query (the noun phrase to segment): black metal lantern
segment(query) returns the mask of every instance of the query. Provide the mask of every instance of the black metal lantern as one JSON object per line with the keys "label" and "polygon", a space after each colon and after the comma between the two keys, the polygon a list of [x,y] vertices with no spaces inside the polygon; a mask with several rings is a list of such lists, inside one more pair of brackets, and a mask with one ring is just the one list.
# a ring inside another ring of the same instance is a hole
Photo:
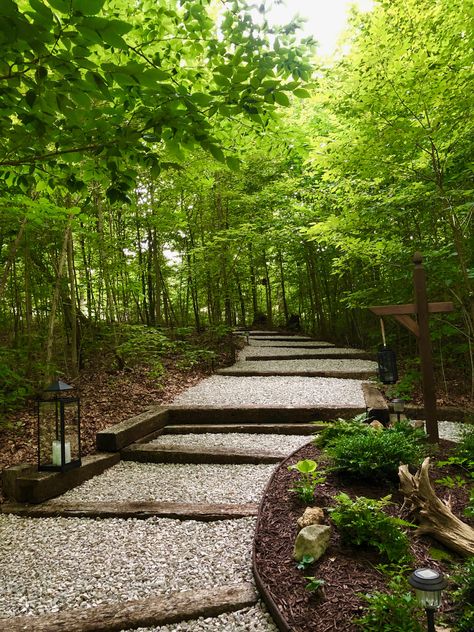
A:
{"label": "black metal lantern", "polygon": [[428,632],[435,632],[434,619],[434,612],[441,606],[441,592],[447,586],[447,582],[439,571],[428,568],[421,568],[414,571],[408,580],[409,584],[414,588],[418,602],[426,611],[427,616]]}
{"label": "black metal lantern", "polygon": [[379,380],[385,384],[392,384],[396,383],[398,379],[398,375],[395,352],[385,346],[380,347],[377,355]]}
{"label": "black metal lantern", "polygon": [[64,472],[81,465],[80,418],[80,398],[66,395],[73,387],[59,380],[50,385],[45,391],[45,396],[37,401],[38,421],[38,471],[59,471]]}

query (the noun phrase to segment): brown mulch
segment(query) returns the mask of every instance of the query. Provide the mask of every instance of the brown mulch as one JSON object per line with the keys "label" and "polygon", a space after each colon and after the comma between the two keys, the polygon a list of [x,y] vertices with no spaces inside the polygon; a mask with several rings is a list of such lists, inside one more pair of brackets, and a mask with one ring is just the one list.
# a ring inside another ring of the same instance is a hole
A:
{"label": "brown mulch", "polygon": [[[168,404],[180,393],[210,374],[209,367],[203,366],[189,370],[178,370],[170,361],[164,377],[158,380],[149,376],[146,368],[131,369],[123,371],[85,371],[75,380],[69,380],[66,375],[63,379],[75,387],[74,393],[81,398],[81,451],[84,456],[95,452],[96,433],[101,430],[139,414],[151,406]],[[32,400],[26,408],[9,416],[10,428],[0,430],[0,472],[7,467],[21,463],[37,463],[37,421]],[[0,502],[4,501],[0,481]]]}
{"label": "brown mulch", "polygon": [[[303,571],[297,569],[293,556],[293,548],[298,529],[296,522],[306,508],[293,493],[289,491],[296,474],[287,470],[288,464],[306,458],[316,460],[324,470],[324,458],[319,449],[311,444],[299,450],[277,470],[266,492],[260,511],[260,516],[255,539],[255,561],[257,570],[266,588],[292,632],[354,632],[361,629],[352,621],[362,614],[364,601],[359,594],[387,591],[388,578],[375,567],[383,561],[376,551],[343,543],[334,527],[329,548],[324,556]],[[401,511],[402,499],[396,484],[354,482],[341,479],[337,475],[329,473],[325,483],[318,486],[315,493],[315,506],[326,508],[334,503],[332,498],[343,491],[352,497],[359,496],[378,498],[391,494],[393,503],[388,513],[407,518]],[[446,573],[450,572],[449,563],[436,561],[430,558],[430,546],[443,550],[442,545],[425,536],[419,539],[412,538],[411,549],[414,559],[413,569],[425,565],[437,568]],[[446,490],[450,493],[453,512],[468,521],[461,513],[468,500],[467,486],[448,490],[435,484],[438,495],[446,495]],[[305,588],[307,581],[304,576],[314,576],[325,581],[322,593],[310,593]],[[445,466],[442,471],[435,466],[431,467],[432,480],[449,474],[453,476],[459,471]],[[444,458],[454,446],[449,441],[441,441],[439,458]],[[448,596],[444,600],[443,608],[446,614],[453,608]],[[453,553],[453,561],[463,561]]]}

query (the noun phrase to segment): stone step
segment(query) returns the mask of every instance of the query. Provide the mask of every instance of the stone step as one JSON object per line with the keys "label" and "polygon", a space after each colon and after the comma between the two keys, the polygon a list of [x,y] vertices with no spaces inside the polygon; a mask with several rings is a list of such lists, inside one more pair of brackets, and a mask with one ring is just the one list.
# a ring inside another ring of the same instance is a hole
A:
{"label": "stone step", "polygon": [[364,351],[348,351],[334,352],[321,350],[317,352],[310,349],[296,350],[288,352],[287,348],[278,348],[263,354],[256,354],[249,350],[245,356],[245,361],[273,361],[296,360],[308,360],[331,359],[337,360],[342,359],[357,359],[374,360],[374,355]]}
{"label": "stone step", "polygon": [[95,518],[147,519],[151,517],[158,517],[183,520],[191,520],[208,521],[239,518],[258,515],[258,505],[254,503],[233,504],[227,503],[185,503],[146,501],[139,501],[113,502],[109,501],[93,502],[77,502],[56,501],[36,505],[32,505],[7,502],[0,506],[1,513],[17,515],[22,517],[37,518],[58,517]]}
{"label": "stone step", "polygon": [[267,451],[251,450],[240,450],[220,448],[203,448],[161,447],[151,444],[133,444],[121,451],[122,460],[152,463],[175,463],[200,464],[204,463],[221,464],[265,464],[278,463],[286,457],[280,453],[272,453]]}
{"label": "stone step", "polygon": [[285,342],[311,342],[314,340],[309,337],[303,336],[287,336],[283,335],[273,336],[257,336],[249,335],[249,341],[267,341],[274,342],[272,341]]}
{"label": "stone step", "polygon": [[234,433],[265,434],[300,435],[309,436],[324,428],[324,424],[318,424],[296,423],[292,424],[276,423],[270,423],[262,424],[257,423],[253,424],[197,424],[175,425],[166,426],[161,433],[167,435],[195,434],[220,433]]}
{"label": "stone step", "polygon": [[284,340],[275,338],[273,339],[249,338],[249,346],[268,347],[291,347],[316,349],[332,348],[336,346],[330,343],[318,341],[312,341],[311,339],[305,340],[298,340],[292,339]]}

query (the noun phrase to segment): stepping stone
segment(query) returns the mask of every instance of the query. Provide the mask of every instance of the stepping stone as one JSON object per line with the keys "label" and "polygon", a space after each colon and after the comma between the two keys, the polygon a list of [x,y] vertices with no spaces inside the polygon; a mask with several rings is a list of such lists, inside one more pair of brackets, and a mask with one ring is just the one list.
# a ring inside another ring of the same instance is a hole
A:
{"label": "stepping stone", "polygon": [[364,360],[319,359],[317,360],[299,360],[273,361],[240,361],[230,367],[218,370],[217,375],[236,376],[301,376],[343,378],[368,379],[376,375],[377,366],[375,362]]}
{"label": "stepping stone", "polygon": [[262,341],[265,342],[265,341],[290,342],[310,342],[314,340],[307,336],[290,336],[280,335],[278,336],[256,336],[258,337],[249,336],[249,341],[255,341],[259,343]]}
{"label": "stepping stone", "polygon": [[162,447],[151,444],[133,444],[121,451],[122,460],[146,463],[211,464],[260,464],[277,463],[284,459],[284,454],[260,450],[245,450],[218,448],[181,448],[177,446]]}
{"label": "stepping stone", "polygon": [[324,428],[324,424],[317,424],[295,423],[291,424],[277,423],[266,423],[260,424],[256,423],[254,424],[197,424],[175,425],[166,426],[163,430],[163,435],[176,435],[192,433],[194,434],[223,433],[272,434],[295,435],[302,435],[306,436],[311,435]]}

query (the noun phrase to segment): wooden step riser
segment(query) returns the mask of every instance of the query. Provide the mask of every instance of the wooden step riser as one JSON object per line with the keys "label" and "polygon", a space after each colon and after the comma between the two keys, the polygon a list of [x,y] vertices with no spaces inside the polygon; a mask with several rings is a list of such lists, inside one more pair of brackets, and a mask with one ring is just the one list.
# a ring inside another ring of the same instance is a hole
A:
{"label": "wooden step riser", "polygon": [[193,451],[187,450],[166,450],[140,444],[124,449],[121,453],[122,459],[128,461],[151,463],[206,464],[270,464],[277,463],[286,458],[282,455],[257,453],[241,453],[233,451],[225,452],[206,452],[197,450]]}
{"label": "wooden step riser", "polygon": [[306,371],[278,369],[265,371],[251,370],[235,370],[231,369],[222,369],[215,372],[219,375],[238,377],[271,377],[275,376],[284,377],[311,377],[330,378],[345,379],[366,380],[375,377],[376,373],[372,371],[342,372],[334,371],[316,371],[308,370]]}
{"label": "wooden step riser", "polygon": [[236,433],[259,434],[299,435],[313,435],[324,427],[323,425],[303,424],[249,424],[221,425],[217,424],[211,425],[177,425],[165,427],[161,433],[165,435],[202,434],[210,433],[215,434],[219,433],[226,434]]}
{"label": "wooden step riser", "polygon": [[292,354],[278,355],[253,355],[249,354],[243,359],[246,361],[276,361],[299,360],[324,360],[328,359],[332,360],[347,359],[352,359],[375,360],[375,356],[367,353],[342,353],[332,354],[318,353],[320,354],[313,353],[309,354],[293,353]]}
{"label": "wooden step riser", "polygon": [[236,504],[220,503],[211,504],[207,503],[178,503],[147,501],[141,502],[109,502],[96,503],[76,502],[46,503],[35,506],[15,503],[4,503],[1,507],[1,513],[31,518],[64,517],[99,519],[109,519],[113,518],[128,519],[147,519],[151,517],[158,517],[183,520],[211,521],[256,516],[258,512],[258,505],[253,503]]}
{"label": "wooden step riser", "polygon": [[258,407],[239,408],[223,407],[219,408],[203,407],[170,406],[169,411],[168,425],[207,425],[222,424],[226,425],[243,424],[262,424],[266,423],[279,424],[307,423],[315,421],[331,421],[340,417],[349,419],[365,411],[365,406],[324,408],[318,407],[290,407],[286,408]]}

